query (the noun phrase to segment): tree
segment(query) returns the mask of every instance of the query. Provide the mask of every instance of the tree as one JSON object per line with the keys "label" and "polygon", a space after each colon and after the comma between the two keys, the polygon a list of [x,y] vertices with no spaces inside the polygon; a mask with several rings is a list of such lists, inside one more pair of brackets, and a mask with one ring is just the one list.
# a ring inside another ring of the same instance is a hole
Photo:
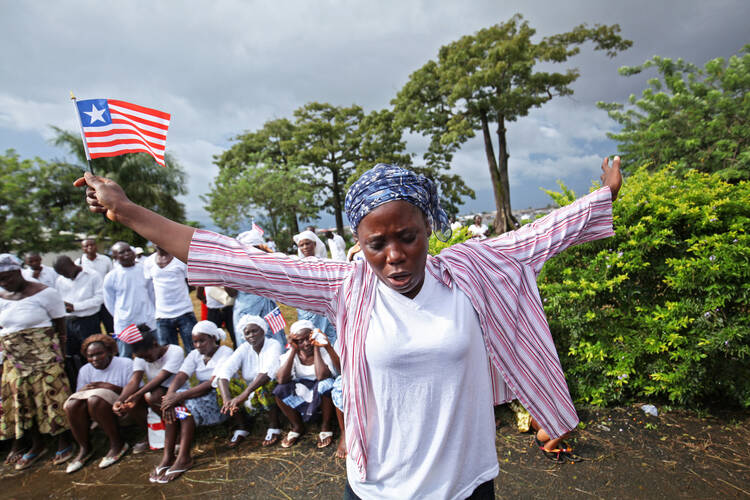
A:
{"label": "tree", "polygon": [[251,224],[250,211],[264,210],[270,236],[282,246],[291,243],[291,236],[299,232],[298,220],[309,220],[319,211],[315,201],[311,177],[297,164],[295,144],[293,140],[294,126],[288,119],[277,119],[265,123],[261,129],[240,135],[235,138],[236,142],[230,149],[215,157],[215,163],[220,169],[211,192],[203,198],[207,203],[206,207],[215,222],[224,229],[238,230]]}
{"label": "tree", "polygon": [[[96,174],[108,177],[117,182],[127,193],[131,200],[168,218],[185,223],[185,206],[175,198],[188,192],[185,187],[186,175],[174,157],[168,153],[165,157],[166,167],[159,166],[150,155],[138,153],[92,160],[92,164]],[[145,244],[145,240],[139,235],[126,227],[95,216],[86,211],[85,219],[88,233],[113,240],[122,240],[141,245]],[[86,168],[86,158],[82,142],[79,134],[53,127],[55,133],[54,144],[66,148],[80,164],[77,168],[80,174]],[[85,210],[80,192],[78,200],[81,207]],[[79,214],[79,220],[83,225],[83,215]]]}
{"label": "tree", "polygon": [[0,253],[7,252],[21,253],[32,250],[42,252],[72,248],[75,244],[75,233],[84,229],[77,218],[75,211],[84,205],[81,190],[72,186],[73,181],[82,174],[81,169],[71,165],[44,161],[38,158],[21,160],[13,150],[8,150],[4,155],[0,155]]}
{"label": "tree", "polygon": [[627,76],[638,74],[649,68],[656,68],[658,76],[649,80],[649,87],[645,89],[638,100],[634,94],[630,96],[627,109],[621,104],[599,102],[598,106],[608,111],[610,117],[622,125],[621,131],[607,135],[618,141],[624,168],[632,169],[647,163],[654,169],[676,161],[676,173],[682,173],[688,169],[718,173],[722,178],[733,182],[750,179],[750,45],[745,45],[738,55],[732,56],[728,62],[722,58],[712,59],[701,69],[680,59],[676,61],[656,56],[639,66],[621,68],[620,73]]}
{"label": "tree", "polygon": [[343,218],[344,199],[347,185],[355,179],[358,167],[365,170],[380,162],[392,163],[404,165],[409,163],[410,157],[403,152],[405,148],[401,128],[392,128],[393,118],[388,110],[377,111],[366,116],[361,106],[340,107],[325,103],[312,102],[293,112],[296,118],[294,136],[297,162],[310,170],[313,186],[317,189],[320,206],[335,216],[337,232],[343,234],[344,223]]}
{"label": "tree", "polygon": [[[539,65],[543,63],[563,63],[580,52],[580,45],[593,41],[595,50],[605,50],[610,58],[633,43],[620,37],[618,25],[589,27],[583,24],[568,32],[545,37],[538,42],[531,41],[535,32],[520,15],[515,15],[507,22],[483,29],[440,48],[437,61],[429,61],[412,75],[393,101],[400,123],[411,130],[431,137],[431,144],[424,158],[428,165],[450,163],[453,153],[479,130],[482,134],[487,161],[491,176],[497,212],[494,229],[498,234],[514,228],[517,224],[511,213],[508,172],[508,147],[506,137],[506,123],[514,121],[557,96],[570,95],[573,91],[570,86],[580,76],[577,69],[569,69],[564,73],[543,71]],[[491,129],[493,125],[497,140],[497,158]]]}

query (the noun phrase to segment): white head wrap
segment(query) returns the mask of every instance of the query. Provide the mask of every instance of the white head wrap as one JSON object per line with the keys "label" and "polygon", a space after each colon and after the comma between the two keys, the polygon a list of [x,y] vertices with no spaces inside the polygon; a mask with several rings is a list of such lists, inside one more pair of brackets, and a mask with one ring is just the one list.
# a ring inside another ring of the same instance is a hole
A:
{"label": "white head wrap", "polygon": [[243,232],[238,235],[236,239],[241,243],[245,245],[254,246],[260,245],[265,243],[263,239],[261,234],[255,229],[251,229],[251,230]]}
{"label": "white head wrap", "polygon": [[315,328],[314,324],[309,320],[299,320],[291,325],[290,330],[290,334],[293,335],[299,333],[301,330],[306,329],[314,330]]}
{"label": "white head wrap", "polygon": [[7,253],[2,253],[0,256],[0,272],[3,272],[15,270],[21,270],[22,263],[18,258],[11,254]]}
{"label": "white head wrap", "polygon": [[244,331],[247,326],[251,324],[255,324],[263,329],[264,335],[268,333],[268,325],[265,319],[259,316],[244,314],[239,320],[237,324],[238,329],[240,334],[244,335]]}
{"label": "white head wrap", "polygon": [[216,324],[211,321],[204,320],[195,324],[192,330],[192,334],[204,334],[209,335],[217,339],[218,343],[222,341],[226,338],[226,334],[223,329],[219,328]]}
{"label": "white head wrap", "polygon": [[[315,256],[319,258],[327,258],[327,253],[325,244],[320,239],[314,232],[309,230],[305,230],[298,234],[293,236],[294,243],[299,246],[300,241],[305,240],[312,240],[315,244]],[[298,256],[302,258],[305,256],[301,252],[298,248]]]}

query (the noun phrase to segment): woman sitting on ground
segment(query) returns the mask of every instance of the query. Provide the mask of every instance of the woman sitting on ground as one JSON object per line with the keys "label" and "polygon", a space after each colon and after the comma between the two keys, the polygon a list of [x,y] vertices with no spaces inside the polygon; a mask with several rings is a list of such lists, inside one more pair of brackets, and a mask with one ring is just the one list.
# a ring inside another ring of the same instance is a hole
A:
{"label": "woman sitting on ground", "polygon": [[340,430],[340,435],[335,454],[336,458],[342,459],[346,459],[346,449],[345,426],[343,411],[343,402],[342,381],[340,359],[338,354],[328,340],[325,334],[316,328],[311,335],[311,340],[314,346],[323,348],[331,358],[334,368],[339,374],[334,381],[331,392],[331,396]]}
{"label": "woman sitting on ground", "polygon": [[300,320],[291,325],[290,332],[290,350],[281,357],[277,378],[279,384],[273,391],[278,406],[291,423],[292,428],[280,445],[285,448],[293,446],[305,431],[305,425],[316,413],[318,409],[322,410],[321,430],[317,445],[319,449],[329,446],[332,440],[331,421],[333,413],[333,405],[330,392],[337,374],[330,356],[326,351],[314,345],[311,337],[315,326],[308,320]]}
{"label": "woman sitting on ground", "polygon": [[[35,281],[27,281],[22,275],[20,261],[12,255],[0,253],[0,336],[4,357],[1,388],[2,408],[0,419],[0,439],[14,439],[10,452],[5,461],[6,465],[15,464],[15,470],[22,470],[31,466],[47,452],[41,434],[58,435],[58,450],[53,461],[55,465],[63,463],[73,456],[73,448],[67,431],[68,425],[63,406],[70,393],[69,381],[65,373],[61,348],[66,342],[65,317],[65,306],[60,294],[54,289]],[[27,449],[22,440],[27,437],[31,437],[31,447]]]}
{"label": "woman sitting on ground", "polygon": [[116,341],[108,335],[97,334],[88,337],[83,343],[81,349],[82,356],[89,362],[79,370],[76,392],[68,398],[64,406],[73,435],[79,446],[77,457],[67,466],[66,473],[72,473],[81,469],[94,453],[89,438],[90,424],[95,421],[109,439],[109,450],[99,463],[99,468],[106,468],[119,460],[128,448],[121,435],[117,417],[112,410],[112,406],[131,376],[133,363],[131,359],[117,356],[118,350]]}
{"label": "woman sitting on ground", "polygon": [[[227,419],[220,411],[217,400],[217,395],[212,385],[216,368],[232,355],[232,349],[220,344],[226,337],[225,331],[209,321],[200,321],[192,328],[192,341],[194,348],[186,357],[162,401],[162,414],[166,428],[163,458],[150,477],[151,482],[166,483],[172,481],[192,467],[191,447],[196,426],[215,425]],[[199,384],[190,389],[180,390],[194,374]],[[175,456],[175,446],[179,430],[180,440],[179,455]]]}
{"label": "woman sitting on ground", "polygon": [[[184,360],[184,351],[179,345],[170,344],[162,346],[157,343],[155,332],[146,325],[137,325],[142,337],[130,344],[135,357],[133,364],[131,378],[113,405],[113,412],[119,416],[137,414],[144,427],[146,422],[144,408],[147,406],[160,416],[162,399],[182,364]],[[146,443],[139,443],[134,452],[146,451]],[[147,380],[146,384],[140,387],[144,374]],[[125,452],[129,449],[126,443]]]}
{"label": "woman sitting on ground", "polygon": [[[273,445],[278,441],[280,434],[279,414],[272,392],[277,383],[274,379],[278,370],[282,347],[276,340],[266,337],[268,326],[267,322],[259,316],[245,315],[237,322],[245,341],[215,372],[223,402],[221,412],[239,418],[238,426],[229,442],[229,447],[237,447],[246,437],[249,432],[245,429],[242,408],[243,406],[249,410],[251,416],[262,410],[268,410],[269,427],[262,445],[267,446]],[[230,381],[238,371],[247,386],[241,393],[233,397],[230,388]]]}

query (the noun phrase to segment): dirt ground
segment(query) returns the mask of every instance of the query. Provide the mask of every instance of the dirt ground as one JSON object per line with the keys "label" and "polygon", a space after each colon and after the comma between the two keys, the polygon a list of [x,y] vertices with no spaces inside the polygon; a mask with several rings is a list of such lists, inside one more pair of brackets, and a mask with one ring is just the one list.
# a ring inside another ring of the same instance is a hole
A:
{"label": "dirt ground", "polygon": [[[624,408],[580,410],[582,425],[571,443],[585,460],[579,463],[556,464],[547,460],[531,444],[531,434],[516,431],[514,415],[504,407],[499,410],[500,424],[496,438],[500,472],[496,481],[496,498],[750,498],[750,412],[725,412],[712,415],[681,411],[664,411],[657,417],[646,416],[637,406]],[[315,446],[316,424],[312,426],[299,445],[287,450],[278,447],[263,449],[260,445],[265,422],[258,421],[249,439],[237,450],[229,451],[225,446],[228,435],[226,428],[200,429],[196,441],[195,466],[180,479],[168,485],[153,485],[148,482],[148,472],[159,460],[159,451],[127,456],[119,463],[105,470],[98,469],[97,462],[106,451],[105,439],[99,430],[94,432],[97,454],[85,468],[73,475],[65,475],[63,466],[53,468],[48,459],[26,471],[18,472],[7,466],[0,466],[0,497],[23,499],[58,498],[192,498],[208,495],[213,498],[335,499],[342,498],[345,481],[345,464],[333,456],[333,447],[319,451]],[[0,453],[6,454],[10,444],[2,443]]]}

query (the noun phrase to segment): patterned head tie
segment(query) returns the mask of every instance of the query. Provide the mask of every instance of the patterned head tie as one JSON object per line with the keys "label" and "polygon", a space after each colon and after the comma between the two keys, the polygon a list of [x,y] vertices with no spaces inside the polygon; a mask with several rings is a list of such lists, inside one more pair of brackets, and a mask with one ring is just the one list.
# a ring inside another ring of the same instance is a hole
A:
{"label": "patterned head tie", "polygon": [[251,324],[259,326],[263,331],[265,336],[268,332],[268,325],[265,319],[256,315],[252,315],[246,314],[241,316],[238,322],[237,326],[240,332],[243,334],[246,327]]}
{"label": "patterned head tie", "polygon": [[17,270],[21,271],[21,262],[18,258],[11,254],[7,253],[2,253],[0,256],[0,272],[3,272]]}
{"label": "patterned head tie", "polygon": [[353,230],[356,231],[362,219],[373,210],[381,205],[392,201],[403,200],[419,208],[426,216],[437,238],[442,241],[446,241],[450,238],[452,233],[448,216],[440,206],[436,186],[432,181],[425,177],[403,168],[385,164],[379,164],[365,173],[352,185],[347,193],[345,201],[345,210]]}

